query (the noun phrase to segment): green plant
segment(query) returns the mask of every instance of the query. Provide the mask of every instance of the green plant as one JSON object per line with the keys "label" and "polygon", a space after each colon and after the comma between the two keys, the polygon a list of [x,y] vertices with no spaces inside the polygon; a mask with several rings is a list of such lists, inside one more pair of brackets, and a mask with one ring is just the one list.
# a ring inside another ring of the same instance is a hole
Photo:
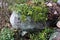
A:
{"label": "green plant", "polygon": [[52,0],[53,2],[57,2],[59,0]]}
{"label": "green plant", "polygon": [[13,0],[17,3],[26,3],[28,1],[26,0]]}
{"label": "green plant", "polygon": [[36,34],[30,34],[30,36],[31,40],[50,40],[48,39],[49,35],[53,32],[53,30],[49,28],[45,28],[43,31]]}
{"label": "green plant", "polygon": [[26,0],[6,0],[6,2],[11,3],[9,4],[14,3],[26,3],[28,1]]}
{"label": "green plant", "polygon": [[8,28],[3,28],[0,33],[0,40],[14,40],[13,34],[14,35],[13,31],[12,31]]}
{"label": "green plant", "polygon": [[[22,4],[15,4],[13,7],[11,6],[8,8],[11,9],[14,11],[17,11],[15,12],[22,14],[20,15],[24,15],[24,19],[26,19],[27,16],[30,16],[32,20],[36,21],[34,22],[41,21],[46,21],[47,19],[47,17],[48,9],[44,3],[45,2],[39,2],[41,3],[37,3],[37,5],[33,4],[35,5],[27,5],[26,3]],[[38,6],[38,4],[39,4],[39,5]],[[22,18],[21,17],[21,19],[22,19]]]}

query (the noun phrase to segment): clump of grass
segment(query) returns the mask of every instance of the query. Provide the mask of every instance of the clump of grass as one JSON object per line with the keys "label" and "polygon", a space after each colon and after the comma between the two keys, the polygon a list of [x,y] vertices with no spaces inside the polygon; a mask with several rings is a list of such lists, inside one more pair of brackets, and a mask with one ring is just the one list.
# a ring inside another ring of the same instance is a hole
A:
{"label": "clump of grass", "polygon": [[43,31],[36,34],[30,34],[30,36],[31,40],[48,40],[48,39],[50,35],[53,31],[53,29],[47,28],[46,27]]}
{"label": "clump of grass", "polygon": [[3,28],[0,33],[0,40],[14,40],[14,36],[13,38],[14,32],[8,28]]}

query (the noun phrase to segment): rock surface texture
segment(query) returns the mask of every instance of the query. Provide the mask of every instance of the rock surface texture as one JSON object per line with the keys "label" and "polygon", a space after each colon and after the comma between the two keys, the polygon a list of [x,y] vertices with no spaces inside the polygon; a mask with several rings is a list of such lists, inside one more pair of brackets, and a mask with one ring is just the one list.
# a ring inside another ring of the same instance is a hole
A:
{"label": "rock surface texture", "polygon": [[21,16],[22,15],[15,13],[17,12],[13,12],[11,15],[10,20],[10,22],[12,26],[12,28],[16,29],[27,30],[31,30],[40,29],[44,29],[44,23],[42,22],[38,22],[36,23],[30,20],[32,19],[28,16],[26,19],[28,19],[24,22],[22,22],[20,18]]}

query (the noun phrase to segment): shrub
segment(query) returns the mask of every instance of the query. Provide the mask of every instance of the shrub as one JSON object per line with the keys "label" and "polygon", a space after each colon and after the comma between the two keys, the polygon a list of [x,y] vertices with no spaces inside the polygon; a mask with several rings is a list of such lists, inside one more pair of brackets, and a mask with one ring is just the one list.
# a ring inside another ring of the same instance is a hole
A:
{"label": "shrub", "polygon": [[[39,2],[35,5],[35,4],[34,5],[28,5],[25,3],[24,4],[16,4],[13,7],[11,6],[9,7],[9,9],[12,9],[13,11],[16,11],[18,13],[22,14],[23,17],[24,17],[24,19],[23,18],[20,18],[23,19],[23,20],[26,19],[27,16],[30,16],[32,20],[34,20],[36,23],[37,21],[46,21],[47,20],[47,13],[48,13],[48,9],[44,3],[44,2],[40,2],[40,3]],[[39,5],[38,5],[39,4]]]}
{"label": "shrub", "polygon": [[12,31],[8,28],[3,28],[0,33],[0,40],[14,40],[13,34],[14,35],[13,31]]}

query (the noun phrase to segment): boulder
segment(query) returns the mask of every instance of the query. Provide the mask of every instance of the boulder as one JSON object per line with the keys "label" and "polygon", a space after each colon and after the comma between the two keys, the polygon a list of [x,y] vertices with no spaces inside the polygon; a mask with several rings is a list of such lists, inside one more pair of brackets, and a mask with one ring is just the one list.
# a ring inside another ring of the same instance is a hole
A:
{"label": "boulder", "polygon": [[23,36],[29,32],[36,31],[38,31],[45,28],[46,27],[44,23],[45,22],[37,22],[37,23],[32,21],[31,19],[32,18],[28,16],[27,18],[26,16],[26,21],[24,22],[22,22],[21,18],[21,14],[20,13],[16,13],[14,10],[13,13],[12,13],[10,18],[10,22],[12,26],[12,29],[17,29],[18,31],[18,29],[22,31],[18,33],[22,36]]}
{"label": "boulder", "polygon": [[11,24],[13,29],[17,29],[26,30],[31,30],[40,29],[44,29],[45,27],[45,26],[44,22],[36,22],[36,23],[31,20],[31,17],[27,16],[29,17],[27,17],[25,22],[22,22],[21,19],[20,20],[21,14],[20,13],[16,13],[14,10],[12,14],[11,13],[10,22]]}

